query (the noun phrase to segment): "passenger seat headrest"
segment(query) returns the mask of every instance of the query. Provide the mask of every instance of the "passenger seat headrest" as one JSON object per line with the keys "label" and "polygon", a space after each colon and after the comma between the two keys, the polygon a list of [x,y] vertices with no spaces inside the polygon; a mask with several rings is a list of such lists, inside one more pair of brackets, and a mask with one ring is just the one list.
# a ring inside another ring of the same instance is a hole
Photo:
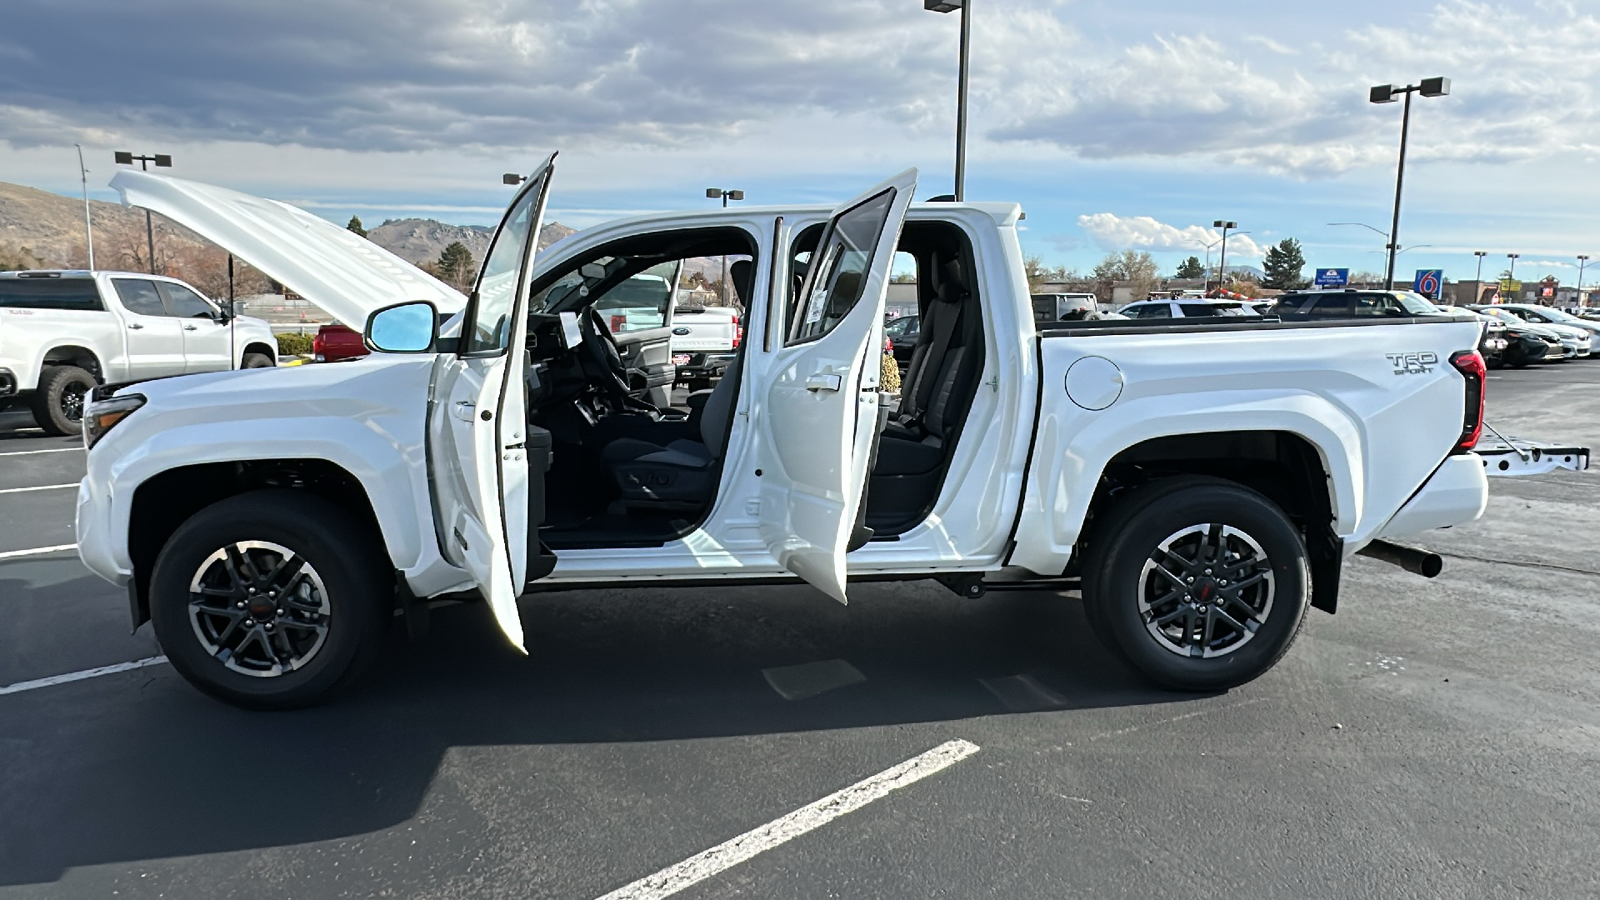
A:
{"label": "passenger seat headrest", "polygon": [[729,276],[735,293],[742,307],[748,309],[750,304],[755,271],[752,260],[738,260],[729,265]]}

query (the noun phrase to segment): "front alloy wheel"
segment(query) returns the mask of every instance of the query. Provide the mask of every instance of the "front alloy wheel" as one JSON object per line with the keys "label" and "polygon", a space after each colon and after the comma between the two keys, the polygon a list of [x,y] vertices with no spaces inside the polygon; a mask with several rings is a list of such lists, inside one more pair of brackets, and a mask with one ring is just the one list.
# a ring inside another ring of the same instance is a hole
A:
{"label": "front alloy wheel", "polygon": [[314,566],[285,546],[265,541],[243,541],[230,544],[203,559],[190,582],[189,624],[206,651],[229,669],[252,677],[274,677],[301,668],[317,656],[326,642],[332,613],[326,586]]}

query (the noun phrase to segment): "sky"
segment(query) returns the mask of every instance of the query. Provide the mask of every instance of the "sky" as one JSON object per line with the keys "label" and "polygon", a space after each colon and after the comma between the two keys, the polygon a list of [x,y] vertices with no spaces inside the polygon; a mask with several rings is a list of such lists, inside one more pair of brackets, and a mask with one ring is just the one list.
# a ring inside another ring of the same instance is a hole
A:
{"label": "sky", "polygon": [[[91,196],[109,200],[113,150],[172,154],[175,174],[296,203],[339,223],[421,215],[459,224],[494,224],[509,197],[501,173],[529,170],[550,151],[561,151],[548,217],[578,228],[634,212],[705,207],[705,187],[742,188],[752,204],[839,203],[911,164],[921,168],[920,197],[951,191],[959,17],[925,11],[917,0],[139,0],[7,0],[0,40],[0,179],[76,196],[80,184],[75,142],[86,152]],[[1350,221],[1390,230],[1401,106],[1368,104],[1368,86],[1449,76],[1452,94],[1413,102],[1398,272],[1442,267],[1450,278],[1474,278],[1480,249],[1491,277],[1517,252],[1517,277],[1577,279],[1577,254],[1600,255],[1600,0],[1230,0],[974,0],[967,199],[1022,202],[1025,252],[1084,271],[1110,251],[1149,250],[1165,272],[1218,237],[1213,220],[1238,221],[1228,260],[1259,265],[1266,246],[1291,236],[1302,242],[1308,265],[1380,271],[1385,238]]]}

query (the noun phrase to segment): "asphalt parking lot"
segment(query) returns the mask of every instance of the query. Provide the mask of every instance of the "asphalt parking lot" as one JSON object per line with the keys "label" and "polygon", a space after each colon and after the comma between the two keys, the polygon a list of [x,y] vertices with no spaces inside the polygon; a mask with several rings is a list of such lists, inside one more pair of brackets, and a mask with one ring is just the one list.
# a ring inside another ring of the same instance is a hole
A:
{"label": "asphalt parking lot", "polygon": [[[965,601],[931,583],[853,585],[848,609],[805,587],[594,591],[526,597],[530,657],[515,655],[477,604],[436,609],[426,642],[409,646],[401,634],[367,686],[317,710],[274,714],[243,712],[206,699],[160,662],[68,682],[55,677],[159,656],[148,627],[130,636],[124,592],[87,573],[71,551],[29,552],[69,543],[83,453],[74,440],[42,438],[20,415],[0,414],[0,897],[605,897],[661,897],[639,879],[691,877],[681,863],[755,829],[751,839],[699,862],[714,872],[676,897],[1579,897],[1600,895],[1600,561],[1600,473],[1564,473],[1493,481],[1489,515],[1424,542],[1447,557],[1445,573],[1432,582],[1361,557],[1349,567],[1338,616],[1314,613],[1291,655],[1263,679],[1225,694],[1198,697],[1154,690],[1093,643],[1073,597],[1040,590]],[[1507,434],[1600,447],[1600,360],[1491,373],[1489,421]],[[922,753],[950,746],[960,750],[931,765]],[[866,784],[807,812],[808,803]]]}

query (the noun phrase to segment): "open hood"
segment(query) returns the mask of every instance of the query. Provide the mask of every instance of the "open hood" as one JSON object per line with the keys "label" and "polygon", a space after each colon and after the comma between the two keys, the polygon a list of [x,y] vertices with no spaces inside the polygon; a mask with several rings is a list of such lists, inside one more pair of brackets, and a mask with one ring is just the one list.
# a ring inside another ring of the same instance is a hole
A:
{"label": "open hood", "polygon": [[429,300],[446,315],[461,311],[466,303],[465,295],[370,241],[294,206],[210,185],[136,170],[120,170],[109,184],[121,194],[124,204],[157,212],[197,232],[311,302],[351,328],[361,332],[370,312],[404,301]]}

